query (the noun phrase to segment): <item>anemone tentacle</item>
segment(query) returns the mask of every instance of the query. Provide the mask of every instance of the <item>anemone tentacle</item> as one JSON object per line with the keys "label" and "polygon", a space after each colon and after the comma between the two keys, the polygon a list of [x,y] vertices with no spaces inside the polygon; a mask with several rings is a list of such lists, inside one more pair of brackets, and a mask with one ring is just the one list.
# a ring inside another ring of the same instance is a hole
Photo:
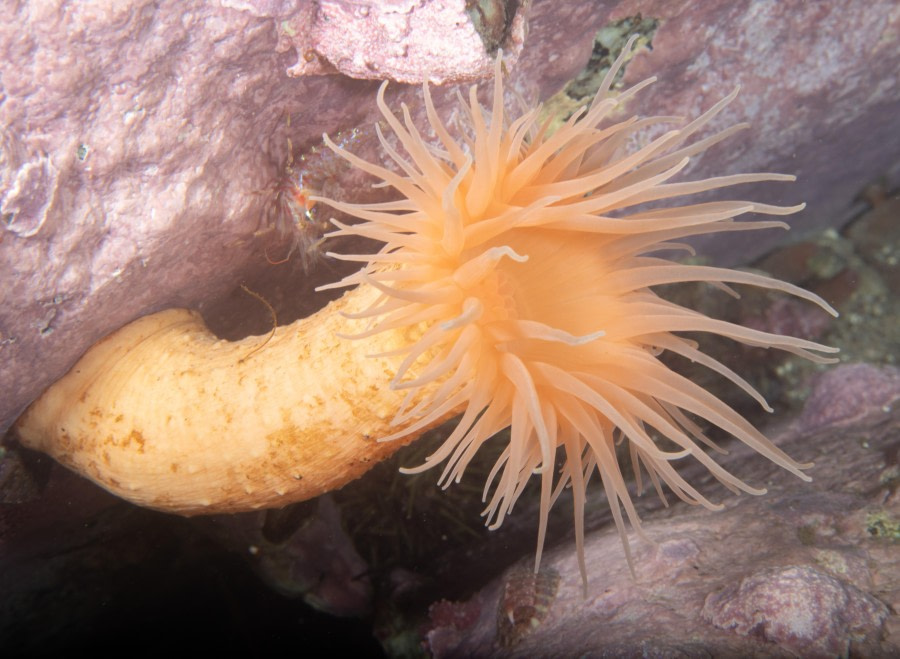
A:
{"label": "anemone tentacle", "polygon": [[[382,84],[377,103],[403,154],[378,129],[377,134],[394,169],[364,161],[326,139],[333,151],[397,191],[399,200],[376,204],[358,204],[315,198],[361,220],[358,224],[337,223],[332,235],[365,237],[385,243],[377,254],[329,255],[367,264],[337,285],[375,286],[382,295],[353,316],[371,321],[362,336],[405,327],[410,342],[396,352],[397,370],[389,386],[411,391],[396,417],[397,424],[414,422],[385,440],[407,436],[457,408],[462,414],[455,429],[421,466],[403,470],[412,473],[445,464],[438,483],[445,487],[461,478],[477,451],[503,428],[510,427],[510,441],[492,469],[484,490],[484,516],[491,529],[500,525],[533,476],[541,481],[536,570],[546,535],[548,511],[568,484],[572,486],[579,563],[585,579],[583,518],[588,481],[598,473],[631,564],[624,519],[640,534],[640,522],[616,454],[616,442],[627,441],[639,489],[643,470],[661,497],[664,483],[679,499],[713,508],[718,507],[681,477],[672,464],[690,456],[732,491],[762,493],[720,467],[702,446],[720,450],[704,433],[698,419],[722,429],[802,479],[807,466],[791,459],[725,403],[664,365],[658,355],[666,351],[691,359],[731,381],[770,412],[768,404],[749,382],[677,333],[690,331],[720,335],[751,346],[773,347],[827,363],[836,349],[804,339],[768,333],[717,320],[660,298],[653,287],[676,282],[708,282],[733,295],[731,284],[766,288],[803,299],[837,315],[820,296],[773,278],[716,267],[680,264],[651,254],[663,248],[689,248],[673,241],[701,234],[786,227],[780,220],[735,221],[747,212],[782,217],[804,208],[745,201],[716,201],[628,211],[637,206],[752,182],[793,180],[793,176],[771,173],[738,174],[691,181],[675,181],[692,158],[744,128],[741,124],[691,142],[737,96],[737,89],[683,127],[670,128],[631,152],[624,147],[639,130],[674,123],[674,117],[614,120],[611,115],[653,79],[616,94],[610,90],[624,53],[607,75],[596,97],[552,133],[535,108],[510,118],[504,107],[501,57],[497,59],[490,110],[479,105],[474,85],[461,103],[458,138],[438,116],[427,85],[423,86],[426,116],[437,142],[428,143],[403,105],[400,119],[389,109]],[[565,461],[555,471],[558,452]]]}

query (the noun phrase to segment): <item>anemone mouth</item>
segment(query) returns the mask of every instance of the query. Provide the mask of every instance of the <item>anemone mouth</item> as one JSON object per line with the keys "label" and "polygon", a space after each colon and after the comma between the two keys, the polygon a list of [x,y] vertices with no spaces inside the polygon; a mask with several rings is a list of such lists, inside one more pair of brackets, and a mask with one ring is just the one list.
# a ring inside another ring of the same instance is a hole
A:
{"label": "anemone mouth", "polygon": [[[354,315],[370,321],[364,336],[387,331],[405,331],[408,345],[397,351],[397,370],[388,386],[409,391],[394,420],[400,429],[384,441],[411,434],[456,409],[462,413],[456,428],[415,473],[444,463],[440,484],[459,481],[478,449],[499,431],[509,426],[511,439],[488,478],[483,495],[488,526],[499,526],[533,476],[542,482],[536,567],[540,560],[549,510],[565,486],[572,485],[577,548],[585,581],[583,514],[588,480],[598,473],[631,565],[623,513],[637,532],[641,526],[614,449],[618,440],[627,440],[638,483],[644,470],[661,497],[663,484],[685,502],[717,507],[679,475],[672,463],[691,455],[733,492],[762,493],[721,468],[701,447],[716,448],[693,418],[719,427],[803,479],[806,466],[793,461],[726,404],[666,366],[657,357],[664,351],[679,354],[719,373],[769,409],[752,385],[678,333],[690,331],[718,334],[749,345],[779,348],[825,363],[836,349],[798,338],[770,334],[714,319],[658,297],[655,285],[698,280],[729,290],[729,284],[763,287],[798,296],[836,314],[822,298],[797,287],[768,277],[720,268],[686,265],[652,255],[688,236],[786,226],[781,221],[733,221],[749,212],[779,216],[801,210],[746,201],[715,201],[645,210],[645,204],[748,182],[793,180],[779,174],[749,174],[673,183],[690,159],[741,127],[737,126],[697,141],[689,141],[736,96],[737,90],[694,120],[629,152],[623,148],[635,131],[670,118],[609,120],[609,114],[653,79],[614,96],[608,91],[633,38],[606,78],[596,98],[551,135],[534,109],[509,119],[504,112],[500,57],[496,65],[492,109],[481,108],[472,86],[468,101],[460,100],[466,128],[454,139],[434,109],[426,83],[423,94],[428,118],[439,145],[424,141],[403,105],[401,121],[384,102],[384,84],[377,98],[383,117],[406,153],[395,150],[379,129],[379,137],[396,170],[369,163],[325,140],[335,152],[400,193],[399,200],[372,205],[317,199],[362,220],[354,225],[339,224],[331,235],[367,236],[385,244],[378,253],[334,256],[367,264],[336,286],[372,285],[382,293],[376,303]],[[558,452],[565,456],[561,470],[553,470]]]}

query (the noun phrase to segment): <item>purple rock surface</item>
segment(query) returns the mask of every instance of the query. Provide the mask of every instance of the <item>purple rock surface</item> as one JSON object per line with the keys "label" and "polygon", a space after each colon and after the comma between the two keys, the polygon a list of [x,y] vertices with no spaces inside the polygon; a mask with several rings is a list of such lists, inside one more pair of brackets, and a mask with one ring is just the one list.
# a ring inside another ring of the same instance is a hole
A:
{"label": "purple rock surface", "polygon": [[485,77],[492,73],[493,57],[485,47],[502,45],[507,53],[516,56],[521,51],[525,29],[525,10],[515,2],[468,3],[464,0],[452,0],[440,2],[413,0],[321,0],[306,6],[280,25],[284,50],[295,49],[298,62],[287,71],[292,76],[340,73],[356,79],[388,79],[406,83],[419,83],[426,79],[437,84]]}
{"label": "purple rock surface", "polygon": [[893,367],[877,368],[867,364],[849,364],[824,373],[816,382],[802,413],[797,420],[798,427],[807,433],[824,427],[846,425],[866,416],[881,414],[889,415],[892,407],[900,398],[900,369]]}
{"label": "purple rock surface", "polygon": [[865,637],[866,633],[880,626],[888,615],[888,608],[878,600],[845,581],[809,566],[788,566],[762,571],[707,597],[701,615],[717,628],[731,630],[742,636],[758,636],[800,656],[811,657],[847,656],[852,642]]}

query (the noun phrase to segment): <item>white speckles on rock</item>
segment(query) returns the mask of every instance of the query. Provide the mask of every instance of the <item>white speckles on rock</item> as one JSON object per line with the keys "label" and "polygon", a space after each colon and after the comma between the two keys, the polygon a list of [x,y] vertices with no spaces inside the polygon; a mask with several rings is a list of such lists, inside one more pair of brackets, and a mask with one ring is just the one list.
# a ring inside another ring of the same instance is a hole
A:
{"label": "white speckles on rock", "polygon": [[[0,189],[0,215],[3,221],[3,228],[14,233],[21,238],[29,238],[35,236],[43,227],[56,194],[57,188],[58,170],[48,156],[39,156],[22,164],[15,172],[11,181]],[[6,154],[0,154],[0,159],[6,159]]]}

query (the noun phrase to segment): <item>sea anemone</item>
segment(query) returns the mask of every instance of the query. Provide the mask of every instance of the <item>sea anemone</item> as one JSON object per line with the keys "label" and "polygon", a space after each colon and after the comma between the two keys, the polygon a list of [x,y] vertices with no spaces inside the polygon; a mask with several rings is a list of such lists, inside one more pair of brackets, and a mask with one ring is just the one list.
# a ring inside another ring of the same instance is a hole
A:
{"label": "sea anemone", "polygon": [[741,127],[691,141],[734,97],[734,92],[693,121],[629,150],[629,144],[654,128],[665,130],[672,118],[614,119],[612,115],[652,80],[615,95],[610,88],[621,56],[591,102],[552,132],[536,107],[511,118],[505,112],[499,57],[490,112],[479,105],[475,87],[460,105],[457,140],[438,116],[425,85],[424,107],[435,138],[424,139],[404,106],[401,120],[386,107],[383,86],[377,100],[394,138],[376,129],[393,168],[369,163],[325,139],[335,153],[394,189],[400,198],[372,205],[318,199],[363,221],[352,225],[337,223],[336,235],[372,238],[385,244],[377,253],[340,255],[365,266],[334,286],[359,285],[312,316],[278,328],[269,335],[230,342],[215,338],[197,313],[173,308],[140,318],[101,340],[21,415],[14,428],[23,445],[40,450],[120,496],[141,505],[186,515],[280,507],[342,486],[428,429],[461,412],[456,428],[416,472],[445,462],[441,484],[458,481],[481,446],[509,426],[510,440],[488,476],[484,492],[488,526],[499,526],[533,474],[541,481],[537,563],[546,537],[548,511],[567,484],[572,486],[577,548],[584,579],[584,511],[587,481],[598,471],[631,564],[622,509],[638,533],[641,527],[617,455],[617,443],[627,447],[640,489],[642,468],[661,495],[663,483],[687,502],[717,507],[678,474],[672,461],[692,455],[730,490],[762,493],[725,471],[703,449],[716,448],[703,429],[715,425],[803,479],[805,465],[793,461],[726,404],[666,366],[659,357],[666,352],[692,360],[727,378],[769,410],[763,398],[740,376],[702,351],[684,332],[714,333],[757,347],[775,347],[824,363],[834,348],[716,320],[658,297],[654,287],[675,282],[705,282],[732,294],[731,284],[753,285],[794,295],[835,313],[823,299],[797,287],[767,277],[715,267],[680,264],[660,256],[686,236],[786,226],[776,221],[733,221],[748,212],[782,216],[800,210],[745,201],[713,201],[650,209],[654,202],[743,183],[793,179],[778,174],[746,174],[671,183],[692,157]]}
{"label": "sea anemone", "polygon": [[661,298],[653,287],[678,282],[706,282],[735,296],[730,284],[757,286],[797,296],[837,314],[823,299],[796,286],[761,275],[717,267],[682,264],[659,255],[687,236],[786,227],[779,221],[733,221],[746,213],[784,216],[803,209],[743,201],[712,201],[648,208],[647,204],[745,183],[794,180],[792,176],[767,173],[739,174],[685,182],[672,182],[693,157],[743,127],[739,125],[691,142],[736,97],[737,89],[694,120],[629,149],[650,128],[673,124],[672,117],[613,118],[652,78],[617,94],[610,87],[626,53],[622,52],[593,99],[551,133],[539,106],[512,116],[505,110],[501,60],[497,57],[491,109],[482,108],[473,85],[467,101],[460,96],[456,138],[436,111],[426,83],[423,101],[434,140],[418,131],[405,104],[399,119],[386,104],[384,83],[376,101],[396,141],[377,128],[381,145],[395,167],[368,162],[325,139],[334,151],[400,194],[393,202],[357,204],[322,198],[317,200],[363,221],[353,224],[337,222],[332,236],[364,237],[384,243],[377,253],[329,255],[366,265],[333,286],[373,287],[381,295],[349,317],[367,322],[365,330],[348,338],[365,339],[387,331],[406,337],[400,348],[374,356],[396,360],[390,388],[407,393],[392,422],[401,429],[380,439],[386,443],[421,431],[458,409],[463,413],[442,446],[409,474],[444,464],[440,485],[458,482],[480,447],[508,427],[510,439],[486,480],[484,515],[490,528],[499,527],[534,474],[541,481],[536,570],[539,566],[550,508],[568,484],[573,492],[575,535],[582,577],[586,579],[583,519],[588,481],[598,473],[631,566],[623,512],[639,535],[642,530],[615,447],[625,442],[640,490],[642,467],[661,497],[663,482],[683,501],[718,508],[677,472],[672,462],[692,455],[732,492],[764,493],[720,467],[700,445],[720,450],[704,433],[704,425],[715,425],[805,481],[807,465],[795,462],[723,401],[662,363],[662,352],[677,354],[723,375],[771,412],[763,397],[742,377],[703,351],[682,332],[715,333],[750,346],[781,349],[824,364],[837,349],[798,338],[763,332],[710,317]]}

